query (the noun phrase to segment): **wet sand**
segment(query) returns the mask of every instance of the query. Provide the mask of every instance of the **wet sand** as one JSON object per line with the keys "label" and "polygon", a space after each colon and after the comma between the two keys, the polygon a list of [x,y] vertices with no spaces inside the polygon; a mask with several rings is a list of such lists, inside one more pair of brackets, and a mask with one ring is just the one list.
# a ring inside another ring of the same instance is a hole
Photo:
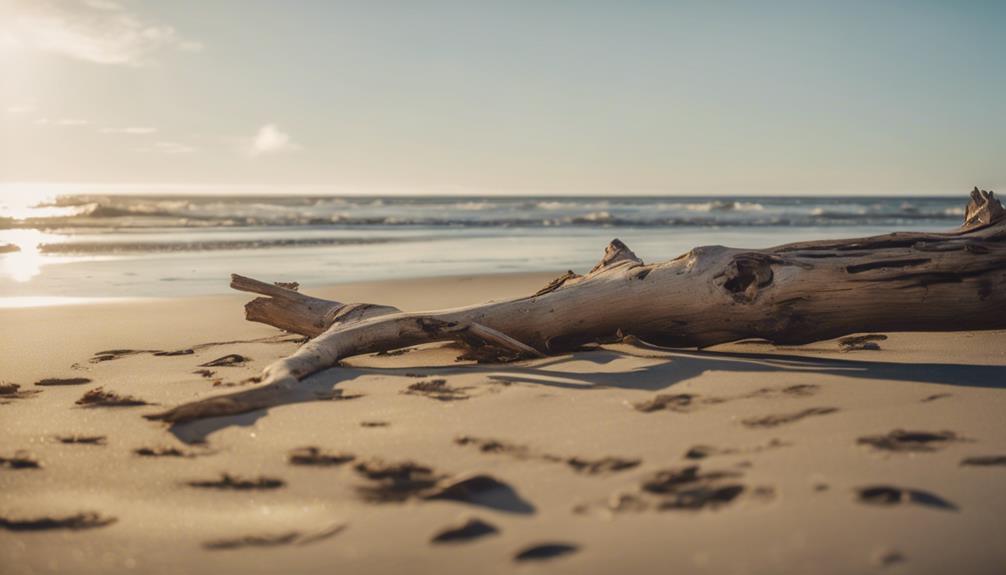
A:
{"label": "wet sand", "polygon": [[[705,350],[672,352],[619,343],[591,351],[505,365],[458,364],[456,348],[435,346],[359,358],[309,379],[269,409],[169,428],[141,416],[197,398],[253,387],[263,365],[296,349],[296,338],[243,320],[244,295],[0,310],[0,551],[4,573],[313,573],[530,573],[1000,573],[1006,558],[998,536],[1006,521],[1006,332],[887,334],[843,349],[836,340],[786,349],[765,343],[737,343]],[[324,297],[389,304],[410,310],[453,306],[531,293],[555,274],[522,274],[346,284],[307,292]]]}

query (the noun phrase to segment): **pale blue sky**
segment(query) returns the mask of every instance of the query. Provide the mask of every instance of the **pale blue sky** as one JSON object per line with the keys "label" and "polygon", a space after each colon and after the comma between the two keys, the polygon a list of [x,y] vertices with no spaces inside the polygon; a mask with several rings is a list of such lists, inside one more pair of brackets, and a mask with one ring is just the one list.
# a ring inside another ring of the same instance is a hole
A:
{"label": "pale blue sky", "polygon": [[973,186],[1006,188],[1006,2],[847,1],[825,2],[436,2],[224,1],[0,0],[0,182],[91,182],[99,189],[353,191],[357,192],[789,194],[794,193],[959,193]]}

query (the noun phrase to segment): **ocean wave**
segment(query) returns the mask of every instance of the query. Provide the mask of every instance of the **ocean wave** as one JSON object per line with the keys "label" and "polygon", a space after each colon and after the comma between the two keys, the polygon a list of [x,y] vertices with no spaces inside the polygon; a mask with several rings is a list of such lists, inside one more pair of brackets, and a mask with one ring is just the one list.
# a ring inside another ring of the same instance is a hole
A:
{"label": "ocean wave", "polygon": [[29,228],[45,230],[74,229],[235,228],[266,227],[368,227],[488,228],[586,226],[666,227],[671,226],[846,226],[869,225],[897,226],[921,220],[949,224],[961,217],[963,210],[958,199],[944,198],[769,198],[721,199],[664,197],[590,198],[401,197],[387,198],[327,197],[197,197],[71,196],[58,199],[17,218],[0,216],[0,229]]}
{"label": "ocean wave", "polygon": [[422,238],[277,238],[273,239],[225,240],[126,242],[101,242],[97,241],[77,242],[73,241],[39,244],[38,251],[45,254],[83,255],[141,253],[158,253],[276,248],[382,244],[391,242],[414,241]]}

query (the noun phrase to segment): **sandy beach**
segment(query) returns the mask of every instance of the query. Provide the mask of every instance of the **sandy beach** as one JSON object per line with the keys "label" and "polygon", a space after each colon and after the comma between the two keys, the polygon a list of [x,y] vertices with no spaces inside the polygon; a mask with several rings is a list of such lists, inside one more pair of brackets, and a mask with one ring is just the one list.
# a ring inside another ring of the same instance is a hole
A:
{"label": "sandy beach", "polygon": [[[698,351],[667,351],[626,344],[506,365],[459,364],[456,349],[440,345],[357,359],[308,379],[279,406],[170,428],[141,417],[180,403],[248,387],[264,365],[296,349],[296,338],[243,319],[243,295],[0,310],[0,380],[8,385],[0,401],[0,551],[4,573],[251,573],[336,571],[342,573],[560,572],[565,573],[1001,573],[1006,551],[992,542],[1006,524],[1006,425],[1006,332],[890,334],[873,349],[842,351],[834,340],[790,349],[752,341]],[[407,310],[438,308],[526,294],[543,286],[554,274],[531,273],[345,284],[309,292],[324,297],[391,304]]]}

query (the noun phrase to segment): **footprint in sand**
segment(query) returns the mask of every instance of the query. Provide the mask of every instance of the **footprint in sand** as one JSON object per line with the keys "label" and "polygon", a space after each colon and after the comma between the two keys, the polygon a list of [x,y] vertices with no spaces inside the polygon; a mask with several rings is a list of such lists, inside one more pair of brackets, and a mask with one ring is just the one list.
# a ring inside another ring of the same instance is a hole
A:
{"label": "footprint in sand", "polygon": [[879,506],[898,506],[908,504],[913,504],[945,510],[954,511],[958,510],[957,506],[951,502],[935,494],[921,490],[885,485],[876,485],[856,489],[857,498],[861,503]]}
{"label": "footprint in sand", "polygon": [[82,530],[103,527],[115,523],[117,519],[112,517],[103,516],[95,512],[83,512],[72,516],[60,517],[13,518],[0,516],[0,528],[12,531],[36,531],[65,529],[66,530]]}
{"label": "footprint in sand", "polygon": [[446,543],[457,543],[468,542],[499,533],[499,529],[492,524],[476,518],[469,518],[461,524],[445,528],[435,534],[431,539],[431,543],[439,544]]}
{"label": "footprint in sand", "polygon": [[579,546],[571,543],[552,542],[550,543],[537,544],[524,548],[515,554],[514,560],[518,562],[548,560],[572,554],[579,550]]}
{"label": "footprint in sand", "polygon": [[900,429],[896,429],[885,435],[865,436],[857,439],[858,444],[867,445],[877,450],[889,452],[931,452],[940,449],[950,443],[968,441],[951,431],[928,432],[924,431],[908,431]]}

